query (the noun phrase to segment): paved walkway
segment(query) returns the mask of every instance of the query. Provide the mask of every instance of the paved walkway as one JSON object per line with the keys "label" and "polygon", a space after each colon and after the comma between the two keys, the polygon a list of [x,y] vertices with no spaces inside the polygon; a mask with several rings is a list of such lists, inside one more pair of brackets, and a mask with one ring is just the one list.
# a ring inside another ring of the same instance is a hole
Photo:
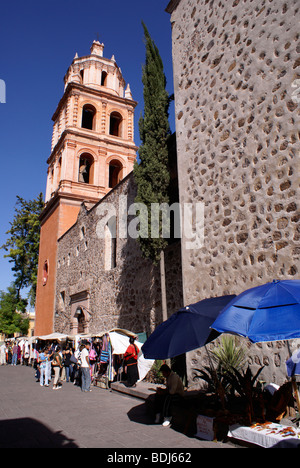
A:
{"label": "paved walkway", "polygon": [[54,391],[50,388],[42,387],[35,381],[34,370],[29,367],[15,366],[1,366],[0,371],[0,448],[96,448],[119,449],[142,448],[161,449],[234,448],[233,444],[228,443],[208,442],[186,436],[170,428],[165,428],[159,425],[154,425],[147,415],[144,401],[121,393],[94,387],[91,393],[82,393],[79,388],[70,383],[64,383],[62,389]]}

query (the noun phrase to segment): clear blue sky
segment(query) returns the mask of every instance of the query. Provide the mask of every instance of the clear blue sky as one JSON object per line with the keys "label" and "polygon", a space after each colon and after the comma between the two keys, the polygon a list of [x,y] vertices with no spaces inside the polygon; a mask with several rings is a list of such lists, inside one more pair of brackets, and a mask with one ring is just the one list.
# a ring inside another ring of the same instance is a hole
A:
{"label": "clear blue sky", "polygon": [[[145,50],[141,21],[144,21],[159,50],[164,63],[168,92],[173,93],[170,14],[164,12],[169,0],[116,0],[112,1],[96,0],[18,0],[2,2],[0,10],[1,25],[0,32],[0,79],[6,81],[6,104],[0,103],[0,151],[2,170],[2,178],[0,186],[1,214],[0,246],[8,239],[5,233],[9,228],[9,223],[13,218],[17,194],[27,200],[36,198],[40,192],[45,193],[47,165],[46,161],[49,156],[52,132],[52,116],[63,93],[63,78],[76,53],[80,56],[89,54],[92,41],[98,37],[104,44],[104,56],[110,58],[114,54],[126,82],[130,84],[133,97],[138,103],[135,116],[135,142],[139,146],[138,119],[143,109],[142,66],[145,60]],[[13,279],[10,263],[3,256],[6,252],[0,249],[0,290],[6,290]],[[174,132],[174,126],[171,119],[171,127]]]}

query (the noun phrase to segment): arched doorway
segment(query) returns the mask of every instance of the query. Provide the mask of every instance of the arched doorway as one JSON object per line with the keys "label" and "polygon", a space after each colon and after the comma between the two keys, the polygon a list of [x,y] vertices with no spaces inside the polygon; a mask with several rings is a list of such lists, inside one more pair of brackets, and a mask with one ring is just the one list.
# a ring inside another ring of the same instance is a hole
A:
{"label": "arched doorway", "polygon": [[76,311],[76,312],[75,316],[77,320],[77,332],[78,334],[82,334],[85,333],[86,327],[86,322],[84,313],[81,307],[78,307]]}
{"label": "arched doorway", "polygon": [[91,318],[91,314],[89,310],[89,293],[86,289],[85,291],[77,292],[71,295],[70,296],[71,314],[70,333],[73,335],[85,333],[88,333],[89,329],[89,322]]}

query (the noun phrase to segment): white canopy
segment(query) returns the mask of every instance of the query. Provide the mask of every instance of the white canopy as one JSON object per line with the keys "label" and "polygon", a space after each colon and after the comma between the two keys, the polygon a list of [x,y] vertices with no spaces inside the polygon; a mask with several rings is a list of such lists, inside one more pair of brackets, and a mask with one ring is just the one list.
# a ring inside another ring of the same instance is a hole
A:
{"label": "white canopy", "polygon": [[[131,335],[127,336],[116,331],[110,331],[109,335],[112,347],[112,354],[125,354],[129,344],[129,336],[136,336],[133,333],[129,332]],[[143,344],[137,341],[136,344],[140,351],[138,357],[138,361],[139,381],[143,380],[147,374],[150,370],[154,362],[154,360],[149,359],[145,359],[143,354],[141,350]]]}
{"label": "white canopy", "polygon": [[39,336],[35,336],[30,338],[30,341],[39,340],[47,341],[48,340],[54,340],[63,341],[67,339],[69,335],[65,334],[57,333],[51,333],[53,334]]}

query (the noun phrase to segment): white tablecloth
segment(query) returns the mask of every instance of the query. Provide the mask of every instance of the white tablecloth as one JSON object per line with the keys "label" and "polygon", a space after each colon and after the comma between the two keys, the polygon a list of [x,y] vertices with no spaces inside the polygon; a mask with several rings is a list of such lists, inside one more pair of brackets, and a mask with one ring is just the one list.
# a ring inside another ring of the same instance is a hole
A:
{"label": "white tablecloth", "polygon": [[288,428],[282,425],[273,423],[269,423],[266,425],[254,425],[250,427],[237,425],[230,426],[228,436],[236,439],[241,440],[267,448],[275,447],[282,448],[295,448],[300,447],[300,430],[293,428]]}

